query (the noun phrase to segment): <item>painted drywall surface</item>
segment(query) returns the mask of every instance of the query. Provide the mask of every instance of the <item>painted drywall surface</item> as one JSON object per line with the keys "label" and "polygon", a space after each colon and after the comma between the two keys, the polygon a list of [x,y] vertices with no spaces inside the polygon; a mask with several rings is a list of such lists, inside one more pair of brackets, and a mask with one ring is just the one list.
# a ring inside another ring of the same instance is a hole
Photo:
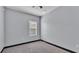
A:
{"label": "painted drywall surface", "polygon": [[53,12],[52,12],[47,15],[43,16],[41,22],[42,22],[41,25],[41,32],[42,36],[41,34],[43,40],[45,40],[52,43],[60,46],[74,51],[77,52],[79,52],[79,7],[61,7],[59,8]]}
{"label": "painted drywall surface", "polygon": [[29,21],[31,20],[35,21],[39,24],[39,19],[39,17],[27,14],[24,14],[24,13],[13,10],[7,9],[6,7],[6,42],[5,46],[7,46],[17,44],[26,42],[40,39],[39,29],[39,25],[38,26],[37,31],[38,29],[37,36],[29,36]]}
{"label": "painted drywall surface", "polygon": [[3,49],[4,45],[4,9],[1,5],[0,7],[0,51]]}
{"label": "painted drywall surface", "polygon": [[38,16],[42,16],[48,13],[53,10],[54,10],[59,6],[43,6],[43,8],[41,9],[38,7],[32,8],[32,6],[5,6],[8,8],[20,11],[27,13],[28,13]]}

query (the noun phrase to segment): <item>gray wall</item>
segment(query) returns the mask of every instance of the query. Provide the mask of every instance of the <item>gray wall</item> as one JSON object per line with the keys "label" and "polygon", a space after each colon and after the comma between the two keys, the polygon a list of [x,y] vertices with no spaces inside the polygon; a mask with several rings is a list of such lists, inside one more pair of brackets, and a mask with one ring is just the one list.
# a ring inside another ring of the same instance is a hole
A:
{"label": "gray wall", "polygon": [[1,5],[0,7],[0,51],[3,49],[4,45],[4,9]]}
{"label": "gray wall", "polygon": [[[39,21],[40,17],[32,15],[26,13],[26,14],[21,12],[9,9],[6,8],[6,21],[5,19],[6,25],[6,34],[5,32],[6,36],[6,40],[5,45],[6,46],[17,44],[26,42],[40,39],[40,35],[39,30],[40,32],[39,28],[39,24],[40,20]],[[32,20],[37,21],[38,25],[38,33],[37,34],[39,35],[35,36],[29,36],[29,25],[28,24],[29,20]]]}
{"label": "gray wall", "polygon": [[41,31],[42,35],[42,39],[52,43],[60,46],[74,51],[77,52],[79,52],[79,7],[61,7],[57,8],[53,13],[53,11],[50,13],[44,16],[43,15],[41,22],[42,22],[41,25],[42,23],[41,27],[42,25]]}

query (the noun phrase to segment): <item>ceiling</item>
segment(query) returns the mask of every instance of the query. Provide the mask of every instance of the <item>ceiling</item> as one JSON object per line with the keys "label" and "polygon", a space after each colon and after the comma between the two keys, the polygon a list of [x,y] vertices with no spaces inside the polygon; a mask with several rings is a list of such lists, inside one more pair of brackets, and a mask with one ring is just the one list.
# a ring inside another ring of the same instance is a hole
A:
{"label": "ceiling", "polygon": [[38,6],[32,7],[34,6],[7,6],[7,8],[9,8],[21,11],[35,15],[40,16],[42,16],[56,9],[58,6],[43,6],[43,8],[39,8]]}

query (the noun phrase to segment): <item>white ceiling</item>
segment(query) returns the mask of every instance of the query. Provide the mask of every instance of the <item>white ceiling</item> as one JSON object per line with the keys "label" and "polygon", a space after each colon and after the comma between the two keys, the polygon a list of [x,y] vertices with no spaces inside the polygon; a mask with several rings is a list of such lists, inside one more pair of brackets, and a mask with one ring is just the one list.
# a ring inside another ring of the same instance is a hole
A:
{"label": "white ceiling", "polygon": [[7,8],[9,8],[21,11],[32,14],[39,16],[42,16],[52,11],[58,7],[59,6],[43,6],[43,8],[41,9],[37,6],[33,8],[32,6],[7,6]]}

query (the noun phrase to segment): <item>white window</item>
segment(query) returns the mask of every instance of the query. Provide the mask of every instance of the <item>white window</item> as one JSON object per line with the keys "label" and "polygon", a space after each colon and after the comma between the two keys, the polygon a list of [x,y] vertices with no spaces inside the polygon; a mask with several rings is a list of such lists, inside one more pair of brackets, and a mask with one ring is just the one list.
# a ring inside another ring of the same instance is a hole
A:
{"label": "white window", "polygon": [[33,20],[29,21],[29,36],[37,36],[37,22],[35,21],[31,21]]}

